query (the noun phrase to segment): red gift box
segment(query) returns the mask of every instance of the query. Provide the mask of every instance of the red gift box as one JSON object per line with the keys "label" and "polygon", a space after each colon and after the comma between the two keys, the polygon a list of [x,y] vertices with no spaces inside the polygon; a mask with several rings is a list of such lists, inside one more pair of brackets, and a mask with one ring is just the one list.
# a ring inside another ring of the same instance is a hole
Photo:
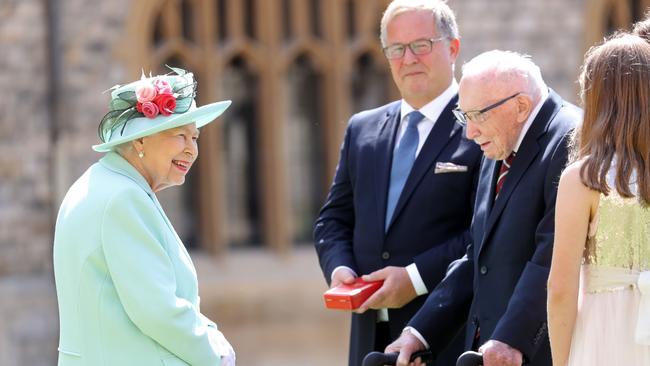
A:
{"label": "red gift box", "polygon": [[383,281],[366,282],[359,278],[352,284],[342,284],[328,290],[324,293],[324,299],[326,308],[332,309],[353,310],[359,308],[367,298],[368,298],[382,286]]}

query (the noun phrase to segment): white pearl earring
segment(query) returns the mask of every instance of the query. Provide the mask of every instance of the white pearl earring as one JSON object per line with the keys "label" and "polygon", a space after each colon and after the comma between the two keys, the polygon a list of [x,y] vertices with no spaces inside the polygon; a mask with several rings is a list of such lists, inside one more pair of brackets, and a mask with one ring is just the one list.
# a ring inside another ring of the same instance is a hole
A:
{"label": "white pearl earring", "polygon": [[142,151],[141,150],[138,154],[139,158],[141,158],[141,160],[144,156],[144,152]]}

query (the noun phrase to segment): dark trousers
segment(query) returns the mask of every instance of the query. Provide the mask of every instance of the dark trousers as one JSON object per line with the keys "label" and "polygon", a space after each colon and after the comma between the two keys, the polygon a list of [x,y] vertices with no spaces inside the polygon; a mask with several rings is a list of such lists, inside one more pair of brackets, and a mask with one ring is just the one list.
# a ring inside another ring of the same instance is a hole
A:
{"label": "dark trousers", "polygon": [[387,322],[378,322],[376,326],[375,339],[375,351],[384,352],[385,348],[393,341],[390,336],[389,323]]}

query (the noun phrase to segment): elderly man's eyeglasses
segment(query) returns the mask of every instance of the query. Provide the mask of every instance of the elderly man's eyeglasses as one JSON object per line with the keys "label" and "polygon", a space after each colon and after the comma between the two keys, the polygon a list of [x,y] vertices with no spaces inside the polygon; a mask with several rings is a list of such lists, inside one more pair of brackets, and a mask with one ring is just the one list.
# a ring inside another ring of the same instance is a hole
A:
{"label": "elderly man's eyeglasses", "polygon": [[397,43],[383,48],[383,51],[386,57],[391,60],[398,59],[402,58],[404,56],[407,46],[413,54],[418,55],[424,55],[430,53],[432,49],[434,43],[447,38],[445,37],[437,37],[439,38],[422,39],[416,40],[410,43],[406,44]]}
{"label": "elderly man's eyeglasses", "polygon": [[510,96],[500,100],[495,103],[488,106],[480,110],[477,110],[464,112],[459,108],[455,108],[453,112],[459,124],[463,125],[463,126],[467,125],[468,121],[474,123],[483,123],[487,118],[487,112],[498,107],[502,105],[511,99],[522,93],[518,92]]}

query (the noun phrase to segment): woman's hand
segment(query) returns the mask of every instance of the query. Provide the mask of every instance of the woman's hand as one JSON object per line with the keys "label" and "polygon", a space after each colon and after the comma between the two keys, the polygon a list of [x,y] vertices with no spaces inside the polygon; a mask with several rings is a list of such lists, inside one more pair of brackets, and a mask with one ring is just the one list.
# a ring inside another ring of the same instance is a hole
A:
{"label": "woman's hand", "polygon": [[217,330],[213,330],[210,335],[210,340],[219,354],[221,355],[221,366],[235,366],[236,362],[236,357],[234,349],[221,332]]}

